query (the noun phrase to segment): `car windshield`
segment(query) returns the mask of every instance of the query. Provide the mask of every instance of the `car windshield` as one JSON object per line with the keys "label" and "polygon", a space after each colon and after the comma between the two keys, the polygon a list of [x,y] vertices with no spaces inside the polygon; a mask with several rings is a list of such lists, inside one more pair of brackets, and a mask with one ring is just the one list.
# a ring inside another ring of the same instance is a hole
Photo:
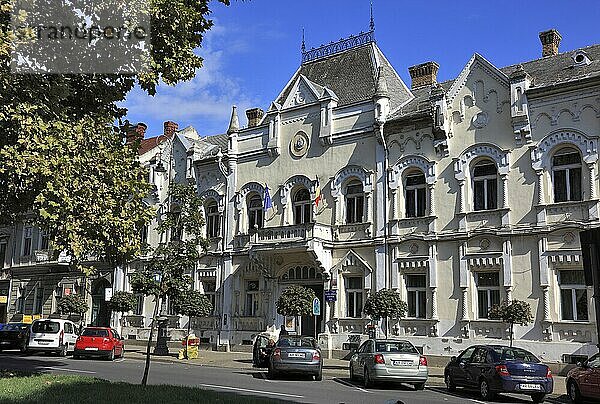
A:
{"label": "car windshield", "polygon": [[502,347],[494,347],[493,350],[498,360],[505,361],[519,361],[533,363],[538,363],[539,359],[531,353],[523,349],[518,348]]}
{"label": "car windshield", "polygon": [[25,330],[27,327],[27,325],[23,324],[5,324],[5,326],[1,329],[4,331],[18,331]]}
{"label": "car windshield", "polygon": [[60,329],[60,323],[52,321],[42,321],[40,322],[35,322],[32,327],[32,332],[37,333],[58,333]]}
{"label": "car windshield", "polygon": [[377,341],[376,344],[376,352],[404,353],[418,353],[415,347],[410,343],[406,341]]}
{"label": "car windshield", "polygon": [[314,339],[306,337],[283,337],[278,340],[277,345],[279,347],[297,347],[310,348],[314,348],[316,344],[315,345]]}
{"label": "car windshield", "polygon": [[81,335],[83,336],[94,337],[108,337],[108,332],[107,330],[99,329],[87,328],[85,329],[84,329]]}

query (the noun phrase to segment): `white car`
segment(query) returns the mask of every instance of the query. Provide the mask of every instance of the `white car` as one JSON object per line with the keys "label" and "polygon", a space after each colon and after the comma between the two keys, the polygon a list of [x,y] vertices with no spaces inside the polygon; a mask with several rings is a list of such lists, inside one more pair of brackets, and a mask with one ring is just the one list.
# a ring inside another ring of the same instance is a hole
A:
{"label": "white car", "polygon": [[72,321],[61,319],[41,319],[33,322],[27,348],[27,352],[55,352],[62,356],[66,356],[69,351],[74,351],[75,344],[77,339],[77,327]]}

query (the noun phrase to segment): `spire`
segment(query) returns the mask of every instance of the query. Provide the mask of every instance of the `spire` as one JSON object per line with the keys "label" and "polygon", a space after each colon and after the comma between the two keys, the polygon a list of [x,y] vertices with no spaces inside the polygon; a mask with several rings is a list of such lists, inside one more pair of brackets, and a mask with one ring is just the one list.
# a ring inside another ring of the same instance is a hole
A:
{"label": "spire", "polygon": [[304,28],[302,28],[302,39],[301,50],[303,54],[305,51],[305,37]]}
{"label": "spire", "polygon": [[232,113],[230,122],[229,127],[226,134],[230,135],[233,133],[237,133],[239,130],[239,121],[237,113],[237,107],[234,105],[232,108]]}
{"label": "spire", "polygon": [[378,75],[377,79],[375,96],[382,97],[389,97],[387,84],[384,73],[383,72],[383,68],[381,65],[378,69]]}
{"label": "spire", "polygon": [[372,0],[370,2],[370,31],[374,31],[375,26],[374,22],[373,11],[373,4]]}

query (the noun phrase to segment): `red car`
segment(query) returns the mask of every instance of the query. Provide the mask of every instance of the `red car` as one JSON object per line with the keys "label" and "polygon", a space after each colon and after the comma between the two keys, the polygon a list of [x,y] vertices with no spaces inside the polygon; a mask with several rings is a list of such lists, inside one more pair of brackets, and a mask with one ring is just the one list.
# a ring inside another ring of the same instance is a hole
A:
{"label": "red car", "polygon": [[76,341],[73,358],[77,359],[84,356],[102,356],[112,361],[116,357],[124,357],[124,346],[123,339],[114,329],[105,327],[86,327]]}
{"label": "red car", "polygon": [[585,399],[600,399],[600,354],[597,354],[582,363],[578,363],[577,367],[570,370],[567,375],[566,382],[567,392],[571,400],[575,403],[581,403]]}

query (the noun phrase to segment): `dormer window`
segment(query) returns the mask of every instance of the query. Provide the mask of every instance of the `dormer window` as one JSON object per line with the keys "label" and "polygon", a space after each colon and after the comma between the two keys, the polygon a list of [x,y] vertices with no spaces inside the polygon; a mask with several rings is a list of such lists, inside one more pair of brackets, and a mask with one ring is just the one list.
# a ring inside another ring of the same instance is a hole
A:
{"label": "dormer window", "polygon": [[574,62],[574,66],[582,66],[589,65],[591,62],[586,52],[579,50],[574,53],[572,57]]}

